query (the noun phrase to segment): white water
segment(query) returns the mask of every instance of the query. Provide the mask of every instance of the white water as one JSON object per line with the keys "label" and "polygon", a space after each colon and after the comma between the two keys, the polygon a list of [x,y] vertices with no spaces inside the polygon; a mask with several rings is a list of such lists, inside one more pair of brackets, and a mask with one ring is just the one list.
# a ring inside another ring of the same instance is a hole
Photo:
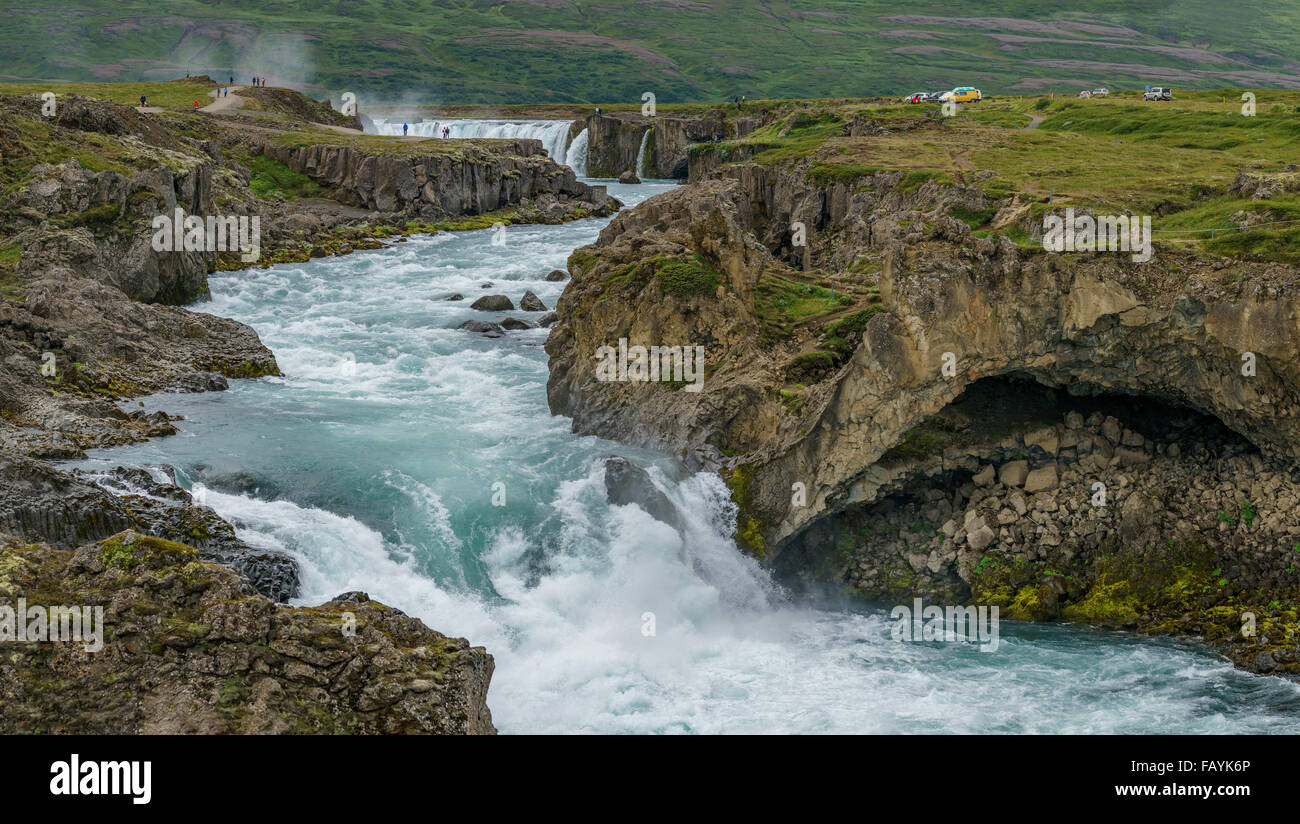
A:
{"label": "white water", "polygon": [[[559,163],[565,163],[568,155],[570,120],[496,120],[449,119],[445,120],[427,120],[406,123],[409,136],[436,137],[441,138],[444,126],[449,129],[448,138],[475,138],[536,139],[541,141],[548,155]],[[403,120],[374,119],[377,134],[398,136],[402,134]],[[578,174],[585,174],[585,141],[582,158],[584,168]]]}
{"label": "white water", "polygon": [[[530,288],[552,307],[565,284],[543,280],[575,248],[594,239],[605,218],[557,226],[510,226],[505,246],[493,246],[490,231],[419,237],[380,250],[211,276],[213,300],[196,308],[250,323],[277,355],[285,378],[232,382],[229,392],[152,397],[145,405],[184,415],[178,436],[94,454],[87,467],[172,464],[249,543],[288,550],[301,564],[304,605],[356,588],[422,619],[435,629],[485,645],[497,661],[488,704],[502,732],[1294,732],[1300,730],[1300,691],[1292,682],[1244,674],[1199,647],[1068,626],[1003,625],[998,653],[982,653],[968,645],[894,643],[887,614],[878,610],[824,610],[790,603],[730,538],[730,502],[717,477],[682,475],[669,458],[570,433],[568,420],[548,415],[546,330],[527,330],[496,341],[458,330],[484,280],[515,300]],[[645,465],[687,521],[682,535],[634,507],[606,503],[600,457],[613,452]],[[610,185],[610,193],[630,204],[671,187],[650,183],[637,186]],[[642,634],[646,612],[655,613],[655,635]],[[506,506],[492,506],[497,482],[506,490]]]}
{"label": "white water", "polygon": [[588,131],[585,127],[573,140],[566,153],[564,162],[580,177],[586,176],[587,170]]}
{"label": "white water", "polygon": [[639,148],[636,163],[636,174],[638,178],[645,179],[646,175],[645,161],[648,145],[651,135],[652,129],[647,129],[644,133]]}

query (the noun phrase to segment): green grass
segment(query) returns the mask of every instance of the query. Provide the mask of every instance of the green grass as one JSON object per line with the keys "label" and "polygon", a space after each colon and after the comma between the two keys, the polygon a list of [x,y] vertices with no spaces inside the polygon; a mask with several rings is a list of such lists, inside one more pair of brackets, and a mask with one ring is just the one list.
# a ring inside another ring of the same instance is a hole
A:
{"label": "green grass", "polygon": [[831,163],[817,163],[809,172],[809,177],[816,182],[824,184],[831,183],[849,184],[860,178],[868,176],[880,171],[880,168],[859,165]]}
{"label": "green grass", "polygon": [[808,320],[835,312],[852,302],[848,296],[814,284],[804,283],[786,278],[766,271],[760,277],[755,296],[756,313],[767,334],[782,337],[791,333],[793,327]]}
{"label": "green grass", "polygon": [[149,106],[180,110],[192,110],[195,100],[203,107],[214,101],[207,95],[212,86],[195,82],[113,82],[91,83],[78,82],[74,83],[0,83],[0,94],[41,94],[45,92],[55,92],[56,104],[66,95],[76,94],[110,100],[123,105],[138,106],[140,96],[145,95]]}
{"label": "green grass", "polygon": [[258,156],[252,160],[251,170],[250,189],[257,197],[281,200],[318,196],[322,191],[321,186],[305,175],[294,171],[282,163],[265,156]]}
{"label": "green grass", "polygon": [[[630,0],[509,3],[448,0],[432,3],[355,0],[340,4],[293,0],[267,4],[174,0],[163,9],[144,0],[51,0],[10,14],[0,36],[0,75],[75,81],[169,79],[190,72],[243,82],[254,68],[280,82],[318,84],[315,90],[356,91],[361,102],[421,98],[430,102],[601,102],[631,104],[649,89],[663,102],[727,100],[732,96],[817,98],[909,93],[971,83],[990,93],[1016,91],[1026,79],[1047,78],[1048,89],[1073,95],[1081,87],[1138,88],[1158,81],[1155,72],[1179,71],[1204,87],[1228,85],[1246,71],[1294,75],[1290,63],[1300,51],[1300,35],[1289,7],[1270,0],[1238,0],[1227,14],[1215,0],[1090,0],[1085,10],[1033,0],[948,0],[940,4],[899,4],[891,0],[787,0],[758,11],[750,0],[645,4]],[[1025,28],[1001,19],[1060,26],[1055,32]],[[1067,70],[1049,61],[1077,61]]]}
{"label": "green grass", "polygon": [[662,294],[684,296],[712,294],[716,290],[722,279],[722,274],[700,255],[696,254],[693,260],[670,260],[659,263],[654,277],[659,282]]}

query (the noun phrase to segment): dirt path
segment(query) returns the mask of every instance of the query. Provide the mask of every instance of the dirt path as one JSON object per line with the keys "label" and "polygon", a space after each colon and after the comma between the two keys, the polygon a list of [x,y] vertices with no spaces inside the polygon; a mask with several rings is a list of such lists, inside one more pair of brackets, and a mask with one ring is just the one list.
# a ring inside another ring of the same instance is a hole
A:
{"label": "dirt path", "polygon": [[217,97],[220,88],[210,91],[208,95],[215,98],[214,102],[198,110],[213,113],[223,113],[241,109],[245,100],[234,93],[241,90],[244,86],[229,86],[230,95]]}
{"label": "dirt path", "polygon": [[1030,123],[1021,129],[1022,131],[1035,129],[1039,124],[1045,120],[1045,116],[1036,115],[1029,112]]}

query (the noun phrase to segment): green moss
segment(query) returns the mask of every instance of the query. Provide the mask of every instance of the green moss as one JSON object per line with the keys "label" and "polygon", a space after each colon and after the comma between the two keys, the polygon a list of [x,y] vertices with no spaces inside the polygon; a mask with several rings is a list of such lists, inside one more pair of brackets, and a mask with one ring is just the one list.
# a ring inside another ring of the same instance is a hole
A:
{"label": "green moss", "polygon": [[198,551],[188,545],[156,537],[136,534],[133,543],[125,544],[126,534],[118,534],[100,542],[101,549],[100,557],[105,566],[130,571],[142,565],[149,569],[158,569],[168,566],[182,566],[189,562],[198,560]]}
{"label": "green moss", "polygon": [[747,550],[760,561],[764,560],[766,555],[766,546],[761,522],[750,513],[750,484],[752,480],[752,466],[742,464],[735,467],[726,478],[726,483],[738,508],[736,540],[741,547]]}
{"label": "green moss", "polygon": [[722,273],[712,266],[702,255],[696,254],[692,261],[676,260],[662,263],[657,269],[654,276],[661,286],[661,294],[670,294],[682,296],[714,294],[722,279]]}
{"label": "green moss", "polygon": [[266,156],[257,156],[252,160],[249,188],[258,198],[284,200],[305,197],[314,197],[322,194],[322,187],[306,175],[292,170],[285,164]]}
{"label": "green moss", "polygon": [[799,355],[790,361],[785,368],[786,381],[814,383],[825,377],[835,366],[834,358],[831,353],[820,350]]}
{"label": "green moss", "polygon": [[826,163],[817,163],[809,170],[808,177],[815,182],[823,184],[837,183],[848,184],[862,177],[869,176],[882,170],[874,167],[850,164]]}
{"label": "green moss", "polygon": [[1061,611],[1061,616],[1067,620],[1097,625],[1119,627],[1132,625],[1137,621],[1141,605],[1138,598],[1131,592],[1131,584],[1128,580],[1109,581],[1107,576],[1103,575],[1093,585],[1083,599],[1077,603],[1065,606]]}
{"label": "green moss", "polygon": [[769,338],[781,338],[790,336],[797,325],[842,309],[852,301],[850,297],[819,285],[788,278],[771,271],[765,271],[760,275],[754,298],[756,315],[762,325],[765,336]]}
{"label": "green moss", "polygon": [[960,207],[951,207],[947,213],[966,223],[972,229],[976,229],[988,223],[996,214],[999,208],[995,205],[989,205],[982,209],[970,210]]}

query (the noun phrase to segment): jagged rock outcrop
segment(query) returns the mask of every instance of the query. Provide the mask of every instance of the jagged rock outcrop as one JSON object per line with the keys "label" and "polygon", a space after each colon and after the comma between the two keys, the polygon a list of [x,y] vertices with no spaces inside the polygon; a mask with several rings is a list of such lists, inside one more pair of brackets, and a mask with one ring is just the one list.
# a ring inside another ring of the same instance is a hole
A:
{"label": "jagged rock outcrop", "polygon": [[79,475],[58,470],[46,463],[0,450],[0,477],[6,481],[0,489],[0,532],[21,536],[60,548],[70,548],[132,528],[143,535],[187,543],[197,550],[201,560],[224,564],[244,575],[256,591],[278,602],[298,595],[298,565],[288,555],[250,547],[236,537],[233,528],[208,507],[195,504],[188,492],[173,483],[159,483],[144,471],[119,468],[101,484]]}
{"label": "jagged rock outcrop", "polygon": [[[1113,254],[1059,256],[973,236],[965,225],[945,212],[970,194],[932,183],[903,192],[898,173],[880,173],[872,185],[820,187],[749,164],[739,164],[721,179],[653,199],[615,220],[594,246],[575,254],[574,278],[557,307],[562,320],[550,338],[552,410],[573,416],[576,428],[720,461],[714,444],[742,454],[750,476],[748,494],[772,545],[836,507],[871,500],[877,486],[871,466],[912,428],[949,403],[973,380],[1015,371],[1050,386],[1074,386],[1077,391],[1140,393],[1212,414],[1274,456],[1300,457],[1300,340],[1295,327],[1300,308],[1280,266],[1259,264],[1227,287],[1217,269],[1168,251],[1142,265]],[[880,300],[849,359],[807,394],[801,413],[792,417],[773,395],[791,353],[785,347],[760,345],[753,298],[764,272],[782,263],[774,257],[792,221],[804,220],[818,238],[812,252],[829,264],[870,258],[880,270],[870,278]],[[600,384],[594,375],[594,351],[620,335],[640,343],[696,343],[710,349],[710,386],[695,397],[640,384]],[[680,302],[660,298],[648,279],[629,297],[623,268],[654,255],[702,253],[725,276],[724,289]],[[807,506],[790,506],[792,483],[807,485]],[[617,300],[605,299],[611,274],[624,291]],[[1247,354],[1255,373],[1241,374]]]}
{"label": "jagged rock outcrop", "polygon": [[625,171],[637,169],[637,160],[645,131],[651,130],[651,138],[647,148],[645,171],[649,177],[678,179],[687,177],[690,144],[713,141],[716,135],[728,140],[747,136],[762,124],[762,116],[755,114],[728,117],[722,108],[714,108],[699,114],[687,115],[661,112],[652,118],[642,117],[639,112],[618,112],[587,117],[584,124],[588,132],[588,174],[594,177],[617,177]]}
{"label": "jagged rock outcrop", "polygon": [[[1239,665],[1262,672],[1300,669],[1294,638],[1300,627],[1285,605],[1296,591],[1300,478],[1289,468],[1300,455],[1300,307],[1293,270],[1280,264],[1216,261],[1163,247],[1145,264],[1116,253],[1054,254],[1001,237],[978,237],[953,214],[997,212],[982,191],[893,172],[868,172],[849,182],[813,183],[807,162],[772,168],[744,162],[717,166],[710,179],[649,200],[617,217],[594,244],[575,251],[547,350],[552,358],[548,395],[553,413],[571,415],[575,430],[666,450],[692,467],[721,471],[739,508],[739,543],[787,574],[881,598],[912,594],[1002,604],[1010,618],[1058,618],[1202,637],[1222,646]],[[955,402],[984,381],[1009,379],[1086,400],[1121,397],[1201,416],[1234,437],[1200,448],[1190,439],[1149,440],[1108,417],[1008,439],[989,430],[986,445],[954,437],[945,424]],[[704,346],[706,378],[701,392],[687,393],[679,382],[602,381],[596,353],[624,338],[629,346]],[[1239,638],[1245,611],[1269,625],[1258,637]],[[1090,501],[1098,482],[1112,491],[1107,512],[1092,512]],[[889,547],[880,531],[916,528]],[[795,222],[807,228],[807,246],[790,241]]]}
{"label": "jagged rock outcrop", "polygon": [[0,640],[0,699],[5,705],[0,731],[11,733],[133,734],[301,733],[470,734],[495,732],[485,700],[494,662],[484,649],[428,629],[421,622],[356,592],[310,609],[280,606],[248,590],[246,582],[231,570],[203,562],[193,547],[127,532],[71,550],[0,536],[0,607],[80,607],[103,610],[99,639],[84,625],[79,640]]}
{"label": "jagged rock outcrop", "polygon": [[422,147],[415,143],[410,153],[370,152],[359,146],[323,143],[309,146],[285,146],[270,140],[255,150],[333,188],[333,196],[342,203],[387,212],[400,212],[429,217],[481,214],[547,197],[558,219],[564,216],[564,201],[580,202],[593,214],[609,214],[618,208],[619,203],[606,195],[604,187],[590,186],[577,180],[573,170],[550,159],[537,139],[456,141],[453,146]]}
{"label": "jagged rock outcrop", "polygon": [[[130,107],[73,97],[62,103],[48,128],[92,135],[108,135],[121,142],[121,151],[133,153],[133,168],[85,169],[74,155],[55,163],[38,163],[0,201],[8,231],[19,236],[23,247],[17,268],[20,276],[59,280],[92,279],[118,289],[133,300],[177,304],[192,301],[207,295],[206,273],[215,266],[215,251],[155,251],[151,221],[158,215],[174,216],[177,207],[189,215],[206,215],[213,211],[215,161],[200,145],[184,141]],[[39,121],[39,97],[15,98],[7,113]],[[7,153],[20,146],[22,137],[0,133],[0,147]]]}

